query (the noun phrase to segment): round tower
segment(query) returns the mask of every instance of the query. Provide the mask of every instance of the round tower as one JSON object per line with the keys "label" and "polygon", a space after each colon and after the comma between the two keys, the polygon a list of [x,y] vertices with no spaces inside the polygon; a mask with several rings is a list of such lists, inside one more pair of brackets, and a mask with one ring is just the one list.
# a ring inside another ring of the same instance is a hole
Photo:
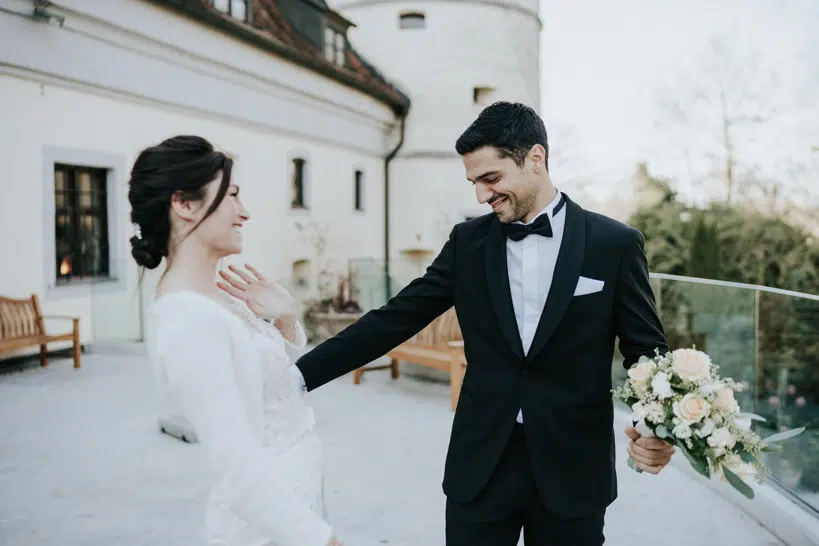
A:
{"label": "round tower", "polygon": [[520,101],[540,111],[540,66],[539,51],[541,23],[538,12],[538,0],[338,0],[333,7],[356,25],[349,30],[350,45],[410,97],[411,107],[406,122],[404,143],[391,165],[390,182],[390,210],[391,255],[393,259],[413,260],[422,268],[440,248],[454,224],[467,218],[487,213],[490,209],[477,203],[472,185],[466,179],[461,158],[455,151],[455,141],[484,107],[497,100]]}

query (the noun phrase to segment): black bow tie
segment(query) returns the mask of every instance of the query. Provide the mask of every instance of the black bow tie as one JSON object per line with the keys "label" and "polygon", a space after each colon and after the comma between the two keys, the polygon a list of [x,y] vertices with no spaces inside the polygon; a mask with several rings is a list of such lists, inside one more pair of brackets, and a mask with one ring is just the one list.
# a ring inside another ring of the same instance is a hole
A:
{"label": "black bow tie", "polygon": [[[538,217],[530,224],[526,225],[519,223],[503,224],[504,229],[507,237],[513,241],[518,242],[531,234],[535,234],[550,238],[553,237],[553,232],[548,211]],[[565,206],[566,200],[562,194],[556,206],[552,210],[550,215],[554,216]]]}
{"label": "black bow tie", "polygon": [[504,224],[504,229],[507,237],[513,241],[520,241],[532,233],[546,237],[553,237],[553,232],[548,213],[545,213],[536,218],[531,224],[511,223]]}

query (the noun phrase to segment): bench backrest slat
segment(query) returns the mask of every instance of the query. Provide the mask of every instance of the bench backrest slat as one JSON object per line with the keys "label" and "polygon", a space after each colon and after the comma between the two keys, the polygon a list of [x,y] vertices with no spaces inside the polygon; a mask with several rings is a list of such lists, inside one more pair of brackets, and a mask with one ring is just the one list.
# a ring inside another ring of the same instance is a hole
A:
{"label": "bench backrest slat", "polygon": [[28,299],[16,299],[0,297],[0,339],[24,338],[42,335],[44,331],[44,325],[37,294]]}
{"label": "bench backrest slat", "polygon": [[409,343],[414,343],[422,345],[433,346],[444,345],[448,342],[453,341],[462,341],[463,339],[454,306],[452,307],[434,320],[428,325],[409,340]]}

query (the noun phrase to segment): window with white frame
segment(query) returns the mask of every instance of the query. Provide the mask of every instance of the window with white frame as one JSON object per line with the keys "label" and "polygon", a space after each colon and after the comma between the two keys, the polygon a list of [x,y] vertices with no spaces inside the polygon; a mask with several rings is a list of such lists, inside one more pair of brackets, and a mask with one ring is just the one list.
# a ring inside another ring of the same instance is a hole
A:
{"label": "window with white frame", "polygon": [[310,271],[310,261],[307,259],[300,259],[292,263],[292,276],[295,286],[301,289],[309,287]]}
{"label": "window with white frame", "polygon": [[250,6],[250,0],[210,0],[210,4],[217,10],[226,14],[227,14],[236,19],[245,22],[249,22]]}
{"label": "window with white frame", "polygon": [[362,170],[356,170],[354,176],[354,211],[364,211],[364,175]]}
{"label": "window with white frame", "polygon": [[475,86],[473,89],[473,103],[480,106],[488,106],[495,102],[496,92],[496,88],[489,86]]}
{"label": "window with white frame", "polygon": [[325,57],[328,61],[341,66],[345,66],[346,50],[346,40],[344,34],[338,30],[328,26],[325,28],[324,49]]}
{"label": "window with white frame", "polygon": [[106,279],[110,277],[110,261],[108,223],[108,169],[54,163],[54,216],[56,275],[56,285],[64,284],[79,280]]}
{"label": "window with white frame", "polygon": [[404,12],[399,15],[399,29],[421,29],[425,28],[425,14],[422,12],[414,11],[412,12]]}
{"label": "window with white frame", "polygon": [[307,209],[306,194],[306,178],[305,174],[306,168],[306,159],[298,157],[291,160],[290,186],[291,188],[291,209]]}

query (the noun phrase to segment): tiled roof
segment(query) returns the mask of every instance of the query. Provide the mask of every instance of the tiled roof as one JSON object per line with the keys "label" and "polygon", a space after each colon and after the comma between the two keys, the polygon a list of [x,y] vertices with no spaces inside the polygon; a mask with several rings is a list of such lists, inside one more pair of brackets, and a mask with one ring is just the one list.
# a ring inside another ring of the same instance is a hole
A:
{"label": "tiled roof", "polygon": [[207,0],[190,0],[183,2],[176,0],[149,0],[177,10],[244,40],[361,91],[389,105],[399,114],[405,113],[409,106],[409,99],[370,64],[348,43],[346,65],[340,66],[324,58],[323,52],[292,26],[279,10],[277,0],[249,0],[252,7],[251,23],[242,22],[213,8]]}

